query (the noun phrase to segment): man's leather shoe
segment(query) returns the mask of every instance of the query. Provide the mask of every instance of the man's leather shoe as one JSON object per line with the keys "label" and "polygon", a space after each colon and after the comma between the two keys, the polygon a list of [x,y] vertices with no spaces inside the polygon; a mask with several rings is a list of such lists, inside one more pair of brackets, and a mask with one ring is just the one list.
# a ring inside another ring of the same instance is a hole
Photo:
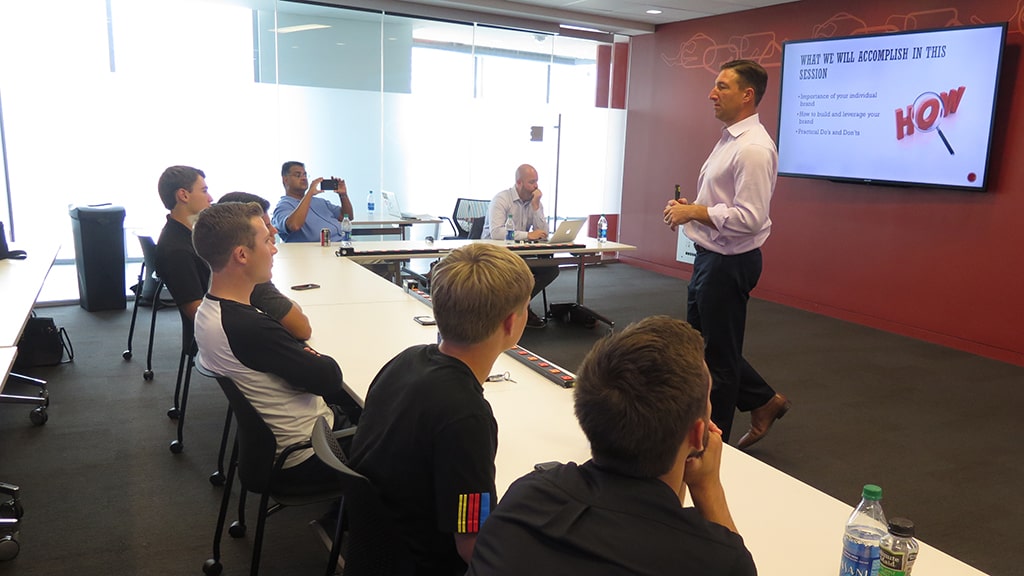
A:
{"label": "man's leather shoe", "polygon": [[762,439],[767,433],[776,420],[781,419],[791,407],[791,402],[782,395],[778,393],[764,405],[751,411],[751,422],[750,429],[738,440],[737,447],[741,449],[746,449]]}
{"label": "man's leather shoe", "polygon": [[528,327],[535,328],[542,328],[546,326],[547,321],[543,318],[539,316],[530,309],[528,309],[528,316],[526,324]]}

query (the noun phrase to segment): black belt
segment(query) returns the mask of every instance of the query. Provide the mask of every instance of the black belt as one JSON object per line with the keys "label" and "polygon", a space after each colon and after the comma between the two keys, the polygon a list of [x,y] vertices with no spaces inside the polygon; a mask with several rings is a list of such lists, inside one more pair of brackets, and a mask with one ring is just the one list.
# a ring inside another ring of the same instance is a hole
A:
{"label": "black belt", "polygon": [[720,253],[712,250],[707,249],[695,243],[695,250],[697,254],[707,253],[716,254],[720,256],[742,256],[751,253],[760,249],[759,247],[740,254],[729,255]]}

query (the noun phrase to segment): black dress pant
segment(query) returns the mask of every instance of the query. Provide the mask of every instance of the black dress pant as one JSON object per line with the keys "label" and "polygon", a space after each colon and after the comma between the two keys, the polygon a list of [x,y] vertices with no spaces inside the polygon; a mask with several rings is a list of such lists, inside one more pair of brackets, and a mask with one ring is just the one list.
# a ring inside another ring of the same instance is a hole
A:
{"label": "black dress pant", "polygon": [[534,277],[534,286],[531,295],[531,299],[541,292],[557,278],[559,274],[559,268],[556,266],[533,265],[533,260],[540,260],[545,257],[540,257],[535,259],[527,259],[526,261]]}
{"label": "black dress pant", "polygon": [[762,269],[762,255],[759,249],[736,255],[721,255],[698,246],[687,298],[687,321],[702,334],[705,346],[705,357],[712,379],[712,421],[722,429],[724,441],[728,442],[736,409],[749,411],[765,405],[776,393],[742,356],[747,306],[750,293],[757,283]]}

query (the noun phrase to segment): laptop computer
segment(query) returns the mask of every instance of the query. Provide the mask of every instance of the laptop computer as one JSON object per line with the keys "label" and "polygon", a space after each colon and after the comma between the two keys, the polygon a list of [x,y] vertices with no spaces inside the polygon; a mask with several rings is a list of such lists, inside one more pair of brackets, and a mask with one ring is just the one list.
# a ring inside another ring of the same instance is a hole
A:
{"label": "laptop computer", "polygon": [[558,226],[555,232],[545,240],[537,243],[559,244],[568,243],[573,243],[587,219],[579,218],[581,219],[567,219],[562,221]]}
{"label": "laptop computer", "polygon": [[429,220],[435,217],[428,214],[414,214],[402,211],[396,194],[386,191],[381,191],[380,195],[384,215],[396,220],[422,220],[424,219]]}

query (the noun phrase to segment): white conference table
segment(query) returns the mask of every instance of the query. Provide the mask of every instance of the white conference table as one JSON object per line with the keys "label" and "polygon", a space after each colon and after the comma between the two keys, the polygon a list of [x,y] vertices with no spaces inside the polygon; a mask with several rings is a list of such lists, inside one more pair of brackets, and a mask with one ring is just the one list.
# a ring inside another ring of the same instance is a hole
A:
{"label": "white conference table", "polygon": [[377,236],[398,235],[401,240],[405,240],[405,231],[414,224],[431,224],[437,226],[443,221],[438,218],[399,218],[380,212],[376,212],[372,215],[364,215],[358,220],[353,219],[353,236]]}
{"label": "white conference table", "polygon": [[[20,248],[26,250],[28,256],[23,260],[5,259],[0,261],[0,324],[0,346],[15,346],[20,338],[21,334],[34,306],[39,293],[59,250],[59,243],[41,243],[22,244]],[[17,249],[19,245],[11,244],[10,249]]]}
{"label": "white conference table", "polygon": [[[584,306],[585,266],[600,263],[603,253],[610,253],[636,250],[635,246],[614,242],[602,243],[593,238],[579,237],[569,246],[564,244],[548,245],[541,243],[517,243],[510,247],[516,254],[529,258],[530,266],[559,266],[565,264],[575,264],[577,268],[577,290],[575,305]],[[470,243],[482,242],[500,246],[507,246],[505,241],[485,239],[479,240],[411,241],[383,241],[354,243],[354,253],[346,257],[358,262],[381,261],[392,261],[392,275],[396,283],[400,283],[398,262],[414,258],[440,258],[452,250]],[[588,312],[611,325],[611,321],[589,310]]]}
{"label": "white conference table", "polygon": [[[279,244],[279,252],[275,256],[272,271],[272,280],[279,291],[296,301],[304,308],[311,305],[346,303],[364,303],[402,300],[408,296],[401,287],[384,280],[350,259],[336,257],[331,247],[322,247],[316,244]],[[305,284],[318,284],[319,288],[304,290],[295,290],[290,287]]]}
{"label": "white conference table", "polygon": [[[730,446],[724,446],[721,476],[734,520],[762,575],[798,573],[829,576],[838,573],[843,529],[852,507]],[[352,281],[363,282],[379,290],[381,301],[346,301],[342,292],[330,292],[332,301],[304,307],[314,327],[310,345],[340,362],[348,388],[361,401],[378,370],[397,353],[412,345],[437,342],[436,327],[416,324],[411,317],[432,314],[428,305],[360,266],[325,267],[324,277],[338,275],[337,286],[349,281],[339,277],[352,274]],[[496,487],[500,498],[515,479],[530,472],[536,463],[551,461],[582,463],[590,458],[589,445],[573,414],[573,390],[562,388],[506,354],[500,355],[490,373],[494,374],[509,372],[513,381],[485,382],[484,390],[499,426],[499,445],[496,460]],[[922,542],[914,573],[923,576],[976,576],[984,573]],[[294,268],[279,269],[275,263],[278,282],[304,282],[307,278],[287,276]],[[339,259],[331,254],[319,255],[332,263]]]}
{"label": "white conference table", "polygon": [[0,393],[2,393],[6,383],[7,378],[11,371],[17,355],[17,348],[12,346],[4,346],[0,348],[0,367],[4,368],[3,376],[0,379]]}
{"label": "white conference table", "polygon": [[[389,259],[434,258],[439,257],[459,247],[476,242],[483,242],[501,246],[507,246],[506,241],[489,239],[475,240],[411,240],[357,241],[353,243],[355,253],[347,257],[357,261]],[[584,254],[588,255],[609,252],[632,251],[637,248],[631,245],[609,241],[602,244],[593,238],[579,237],[572,243],[549,245],[540,242],[532,243],[515,243],[512,249],[518,254],[526,256],[551,255],[561,253]],[[331,246],[336,250],[338,246]]]}

